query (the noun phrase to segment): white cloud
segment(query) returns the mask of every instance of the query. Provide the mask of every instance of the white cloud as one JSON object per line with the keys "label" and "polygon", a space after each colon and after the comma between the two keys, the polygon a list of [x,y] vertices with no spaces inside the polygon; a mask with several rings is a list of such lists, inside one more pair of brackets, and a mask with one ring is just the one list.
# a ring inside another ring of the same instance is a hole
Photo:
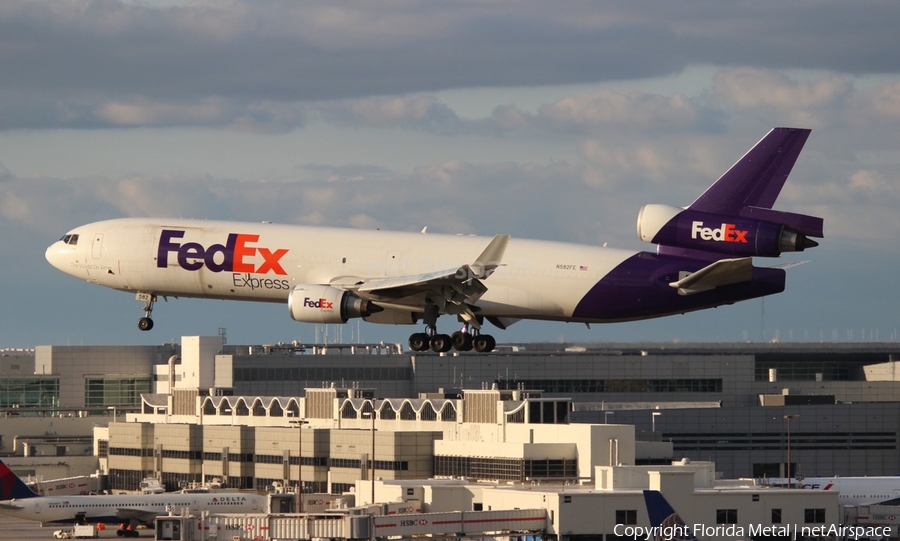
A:
{"label": "white cloud", "polygon": [[362,126],[390,128],[395,127],[422,129],[438,133],[452,131],[458,121],[454,112],[447,106],[438,102],[434,96],[422,95],[400,96],[323,103],[317,104],[314,108],[325,120],[341,126]]}
{"label": "white cloud", "polygon": [[743,68],[721,71],[716,75],[714,85],[715,96],[724,106],[735,111],[748,112],[759,112],[784,119],[783,123],[808,127],[816,127],[827,124],[828,116],[841,107],[841,101],[849,97],[853,91],[853,85],[846,77],[834,75],[806,81],[796,81],[782,73],[766,70]]}
{"label": "white cloud", "polygon": [[850,176],[849,189],[854,193],[862,195],[873,202],[887,203],[887,199],[897,201],[900,197],[900,187],[896,182],[892,184],[887,181],[879,171],[871,170],[861,170]]}
{"label": "white cloud", "polygon": [[561,131],[588,131],[594,128],[615,128],[633,131],[683,129],[691,129],[696,125],[699,115],[697,108],[686,96],[679,94],[668,97],[634,92],[620,93],[603,91],[595,93],[570,97],[542,107],[539,113],[540,120],[552,128]]}

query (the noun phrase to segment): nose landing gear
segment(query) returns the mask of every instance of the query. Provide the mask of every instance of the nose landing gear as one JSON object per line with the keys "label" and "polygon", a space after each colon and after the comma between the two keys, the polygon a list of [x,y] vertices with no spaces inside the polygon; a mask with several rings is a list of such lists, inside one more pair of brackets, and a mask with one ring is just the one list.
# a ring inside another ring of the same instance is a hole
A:
{"label": "nose landing gear", "polygon": [[153,327],[153,321],[151,317],[153,306],[157,299],[156,295],[149,293],[138,293],[136,296],[137,300],[144,301],[144,305],[142,309],[146,315],[139,319],[137,324],[139,329],[142,331],[150,331]]}

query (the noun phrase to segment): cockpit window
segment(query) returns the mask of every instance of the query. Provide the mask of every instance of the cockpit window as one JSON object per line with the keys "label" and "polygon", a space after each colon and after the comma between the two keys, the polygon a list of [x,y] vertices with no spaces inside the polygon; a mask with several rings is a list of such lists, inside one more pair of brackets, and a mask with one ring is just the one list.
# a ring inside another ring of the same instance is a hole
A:
{"label": "cockpit window", "polygon": [[68,234],[63,236],[60,240],[64,242],[65,244],[70,245],[77,245],[79,235],[77,234]]}

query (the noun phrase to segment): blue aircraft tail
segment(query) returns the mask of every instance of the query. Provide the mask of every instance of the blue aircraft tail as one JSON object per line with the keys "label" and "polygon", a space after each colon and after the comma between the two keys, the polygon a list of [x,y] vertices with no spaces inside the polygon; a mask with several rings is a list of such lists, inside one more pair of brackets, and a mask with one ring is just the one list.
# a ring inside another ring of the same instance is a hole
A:
{"label": "blue aircraft tail", "polygon": [[26,485],[15,473],[11,471],[7,465],[0,460],[0,500],[25,499],[39,496]]}
{"label": "blue aircraft tail", "polygon": [[643,492],[650,522],[656,541],[697,541],[690,528],[675,511],[661,493],[655,490],[644,490]]}

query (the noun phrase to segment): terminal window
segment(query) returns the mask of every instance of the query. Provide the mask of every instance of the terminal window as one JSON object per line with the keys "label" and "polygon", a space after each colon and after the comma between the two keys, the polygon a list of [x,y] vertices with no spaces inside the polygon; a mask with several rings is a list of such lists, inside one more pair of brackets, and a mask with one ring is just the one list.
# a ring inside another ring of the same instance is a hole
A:
{"label": "terminal window", "polygon": [[718,509],[716,512],[716,524],[737,524],[738,520],[737,515],[737,509]]}
{"label": "terminal window", "polygon": [[95,378],[85,378],[85,406],[139,406],[141,402],[140,394],[151,392],[151,377],[127,377],[119,378],[115,377]]}
{"label": "terminal window", "polygon": [[637,525],[637,510],[616,510],[616,523],[623,525]]}
{"label": "terminal window", "polygon": [[804,515],[806,524],[820,524],[825,523],[825,508],[813,508],[811,509],[805,509]]}
{"label": "terminal window", "polygon": [[28,378],[0,378],[0,407],[10,408],[15,407],[36,406],[53,407],[59,405],[59,378],[30,377]]}

